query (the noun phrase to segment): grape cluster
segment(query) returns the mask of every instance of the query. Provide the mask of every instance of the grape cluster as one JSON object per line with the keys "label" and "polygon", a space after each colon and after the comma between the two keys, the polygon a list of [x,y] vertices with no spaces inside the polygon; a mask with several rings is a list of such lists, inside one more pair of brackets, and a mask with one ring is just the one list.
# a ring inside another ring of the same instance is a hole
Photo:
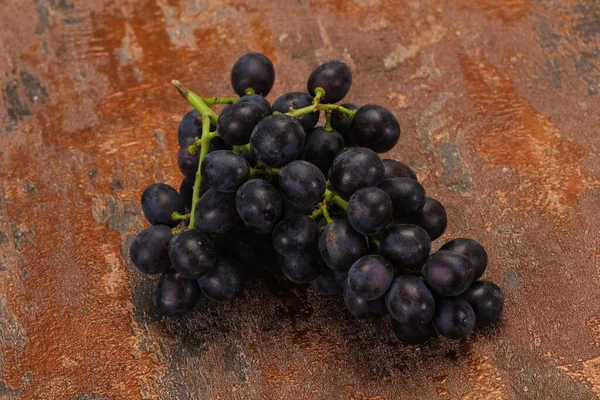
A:
{"label": "grape cluster", "polygon": [[[438,333],[452,339],[465,338],[474,327],[498,321],[503,307],[503,293],[497,285],[482,278],[489,260],[485,249],[474,239],[456,238],[431,254],[432,241],[441,236],[447,227],[447,214],[441,202],[427,196],[414,171],[404,163],[377,155],[392,149],[400,138],[400,125],[392,113],[379,105],[334,104],[346,97],[353,79],[348,65],[336,60],[318,66],[308,78],[307,91],[282,94],[271,106],[265,98],[274,84],[275,72],[271,61],[260,53],[248,53],[235,62],[231,75],[232,86],[240,98],[201,98],[176,81],[172,82],[194,109],[184,116],[178,129],[178,164],[184,176],[179,191],[163,183],[151,184],[142,194],[142,209],[151,226],[139,232],[130,245],[130,259],[141,272],[161,275],[153,291],[154,306],[169,317],[191,313],[202,294],[215,302],[230,303],[240,296],[256,267],[283,275],[294,283],[309,284],[322,297],[342,294],[349,313],[360,319],[378,318],[390,315],[393,330],[401,341],[410,344],[422,343]],[[210,106],[226,105],[218,116]],[[321,112],[325,117],[325,125],[317,126]]]}

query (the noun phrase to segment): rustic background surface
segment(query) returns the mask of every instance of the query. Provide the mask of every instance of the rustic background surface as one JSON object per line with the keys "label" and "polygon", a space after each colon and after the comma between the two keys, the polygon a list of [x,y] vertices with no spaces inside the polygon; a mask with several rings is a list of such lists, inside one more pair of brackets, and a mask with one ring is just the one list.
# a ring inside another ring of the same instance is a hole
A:
{"label": "rustic background surface", "polygon": [[[530,399],[586,400],[600,398],[600,96],[600,3],[596,0],[344,0],[340,1],[142,0],[0,0],[0,398],[7,399]],[[188,107],[168,82],[176,77],[202,95],[230,95],[229,72],[234,60],[247,51],[262,51],[274,61],[278,77],[269,101],[285,91],[303,90],[308,73],[321,62],[335,57],[344,60],[354,70],[354,83],[348,98],[356,103],[377,102],[393,110],[402,125],[403,137],[390,155],[413,166],[430,195],[446,203],[450,225],[435,247],[454,236],[471,236],[483,242],[492,257],[486,276],[502,285],[507,299],[503,323],[458,342],[439,340],[415,348],[398,344],[385,321],[366,324],[348,317],[340,299],[322,299],[306,288],[256,282],[234,307],[202,303],[194,316],[178,320],[160,319],[149,306],[152,281],[129,266],[127,251],[130,240],[145,224],[138,201],[145,185],[158,181],[178,186],[176,126]]]}

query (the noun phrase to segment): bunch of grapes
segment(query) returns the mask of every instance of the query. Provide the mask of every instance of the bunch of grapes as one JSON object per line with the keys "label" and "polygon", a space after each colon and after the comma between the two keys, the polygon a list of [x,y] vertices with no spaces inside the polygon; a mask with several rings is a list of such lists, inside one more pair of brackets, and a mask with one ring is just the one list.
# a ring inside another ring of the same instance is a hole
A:
{"label": "bunch of grapes", "polygon": [[[178,164],[184,176],[179,191],[163,183],[151,184],[142,194],[142,209],[151,226],[138,233],[130,247],[131,260],[142,272],[161,275],[152,294],[155,307],[168,316],[180,316],[192,311],[202,294],[219,303],[232,303],[240,296],[256,266],[283,275],[293,283],[308,284],[323,297],[342,294],[348,311],[359,319],[380,318],[390,314],[393,330],[401,341],[410,344],[422,343],[437,333],[452,339],[465,338],[474,327],[498,321],[503,307],[503,294],[497,284],[481,279],[489,260],[485,249],[474,239],[457,238],[443,245],[439,251],[430,254],[432,242],[444,233],[448,220],[443,204],[428,196],[411,168],[396,160],[380,158],[378,154],[391,150],[400,138],[400,125],[392,113],[379,105],[338,104],[349,91],[352,80],[351,70],[341,61],[331,61],[317,67],[308,78],[307,91],[282,94],[271,106],[265,98],[274,84],[275,72],[271,61],[260,53],[248,53],[235,62],[231,75],[232,86],[240,98],[202,98],[174,80],[173,84],[194,109],[184,116],[178,130],[179,151]],[[226,106],[218,116],[211,107],[218,104]],[[324,126],[316,126],[322,112],[326,118]]]}

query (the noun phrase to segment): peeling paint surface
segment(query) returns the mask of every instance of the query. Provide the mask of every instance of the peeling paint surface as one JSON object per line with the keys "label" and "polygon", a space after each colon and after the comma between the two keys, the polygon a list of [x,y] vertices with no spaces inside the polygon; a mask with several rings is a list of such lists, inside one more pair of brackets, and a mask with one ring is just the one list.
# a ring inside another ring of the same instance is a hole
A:
{"label": "peeling paint surface", "polygon": [[[600,96],[600,2],[593,0],[495,0],[491,1],[347,0],[284,1],[210,0],[17,0],[0,2],[0,399],[413,399],[584,400],[600,398]],[[228,77],[234,60],[247,51],[262,51],[274,61],[277,76],[270,102],[283,92],[304,89],[308,75],[319,62],[338,57],[353,68],[353,86],[346,100],[358,103],[379,103],[396,113],[404,133],[398,145],[388,155],[413,166],[429,195],[441,200],[448,210],[449,228],[433,249],[455,236],[470,236],[483,243],[491,257],[487,277],[503,286],[506,298],[504,321],[458,342],[439,339],[414,348],[397,343],[387,320],[363,323],[348,316],[341,298],[320,298],[308,288],[268,278],[253,280],[244,296],[232,307],[202,301],[194,315],[181,319],[163,319],[152,310],[150,297],[155,279],[141,275],[129,264],[127,251],[134,234],[146,225],[138,202],[145,186],[158,181],[178,187],[181,179],[176,163],[178,121],[189,108],[168,83],[176,78],[206,96],[232,94]]]}

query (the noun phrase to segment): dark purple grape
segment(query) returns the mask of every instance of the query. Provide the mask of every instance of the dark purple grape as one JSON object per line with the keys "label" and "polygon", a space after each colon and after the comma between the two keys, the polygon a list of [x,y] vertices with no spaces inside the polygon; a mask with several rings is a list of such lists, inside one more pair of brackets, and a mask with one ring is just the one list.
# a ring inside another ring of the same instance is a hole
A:
{"label": "dark purple grape", "polygon": [[[195,182],[195,178],[184,177],[180,185],[179,193],[183,200],[186,208],[186,211],[191,209],[192,202],[193,196],[193,189]],[[200,196],[202,196],[210,187],[202,180],[200,188]]]}
{"label": "dark purple grape", "polygon": [[500,317],[503,309],[504,297],[501,289],[494,282],[483,280],[474,282],[469,289],[461,295],[471,306],[476,316],[476,324],[479,326],[490,324],[496,322]]}
{"label": "dark purple grape", "polygon": [[313,205],[301,205],[293,202],[284,195],[280,193],[282,204],[282,218],[284,218],[296,214],[311,215],[313,211]]}
{"label": "dark purple grape", "polygon": [[364,235],[372,235],[382,230],[392,220],[393,214],[392,202],[387,194],[381,189],[374,187],[365,187],[356,191],[350,198],[348,205],[347,214],[348,220],[354,229],[358,232]]}
{"label": "dark purple grape", "polygon": [[326,269],[322,269],[319,276],[311,282],[311,286],[316,293],[322,296],[327,297],[335,296],[343,291],[342,287],[339,283],[334,271],[328,268],[324,268]]}
{"label": "dark purple grape", "polygon": [[393,206],[394,215],[401,216],[414,214],[420,211],[424,206],[426,199],[425,190],[419,182],[410,178],[401,178],[397,177],[389,179],[383,181],[379,186],[382,190],[386,192],[390,198]]}
{"label": "dark purple grape", "polygon": [[190,178],[194,178],[196,173],[198,169],[199,161],[200,149],[196,150],[196,154],[192,154],[189,152],[189,148],[195,141],[191,138],[186,138],[183,143],[183,144],[178,153],[178,164],[179,168],[183,175]]}
{"label": "dark purple grape", "polygon": [[247,227],[258,233],[267,233],[271,232],[279,220],[282,210],[280,197],[276,189],[266,181],[261,179],[252,179],[241,186],[236,195],[235,201],[237,212],[244,222]]}
{"label": "dark purple grape", "polygon": [[177,271],[172,270],[161,274],[161,275],[153,291],[153,301],[154,307],[164,314],[171,317],[177,317],[182,316],[192,311],[201,297],[201,292],[196,280],[191,280],[186,278]]}
{"label": "dark purple grape", "polygon": [[305,283],[309,283],[319,276],[323,267],[322,262],[318,253],[311,250],[305,252],[289,256],[278,255],[278,262],[282,272],[290,282],[303,284]]}
{"label": "dark purple grape", "polygon": [[217,302],[227,304],[233,303],[241,294],[245,287],[245,276],[239,263],[233,258],[225,256],[221,256],[212,270],[197,281],[203,294],[211,300]]}
{"label": "dark purple grape", "polygon": [[168,185],[161,183],[156,183],[147,187],[142,194],[141,202],[143,212],[149,222],[153,225],[166,225],[172,228],[179,224],[179,221],[172,221],[172,213],[177,212],[183,214],[185,211],[185,205],[183,199],[175,189]]}
{"label": "dark purple grape", "polygon": [[227,142],[222,138],[218,136],[214,138],[210,141],[209,153],[210,152],[217,150],[231,150],[233,149],[233,145],[232,145]]}
{"label": "dark purple grape", "polygon": [[358,146],[367,147],[379,153],[387,152],[393,148],[398,141],[400,136],[400,126],[394,115],[386,109],[378,105],[368,104],[360,107],[350,122],[350,134],[354,141]]}
{"label": "dark purple grape", "polygon": [[353,291],[348,288],[344,292],[344,301],[347,308],[353,316],[359,319],[371,319],[380,318],[388,314],[385,304],[384,296],[372,300],[368,300],[357,296]]}
{"label": "dark purple grape", "polygon": [[[312,105],[313,101],[313,97],[304,92],[290,92],[282,95],[276,99],[272,106],[272,110],[284,114],[290,111],[306,107]],[[315,112],[308,113],[298,117],[296,119],[305,130],[309,130],[314,128],[319,119],[320,111],[313,111]]]}
{"label": "dark purple grape", "polygon": [[330,131],[326,131],[321,127],[317,127],[310,132],[306,139],[303,152],[303,159],[317,166],[326,178],[335,157],[344,149],[344,140],[341,135],[341,134],[334,130]]}
{"label": "dark purple grape", "polygon": [[337,155],[332,164],[329,174],[329,180],[333,187],[344,199],[348,199],[359,189],[368,186],[377,186],[382,182],[384,173],[384,167],[382,161],[376,153],[369,149],[360,147],[346,149]]}
{"label": "dark purple grape", "polygon": [[434,297],[421,278],[410,275],[401,275],[394,279],[390,289],[386,295],[386,306],[392,318],[403,324],[414,325],[418,325],[427,324],[433,318],[435,307]]}
{"label": "dark purple grape", "polygon": [[460,297],[455,297],[451,298],[440,298],[436,303],[436,308],[433,320],[433,324],[439,334],[451,339],[460,339],[465,337],[471,332],[475,325],[476,317],[472,308],[464,298]]}
{"label": "dark purple grape", "polygon": [[196,137],[200,137],[202,130],[202,126],[200,118],[200,114],[197,110],[193,109],[184,116],[179,125],[177,134],[180,147],[184,145],[184,141],[187,139],[195,140]]}
{"label": "dark purple grape", "polygon": [[403,268],[412,269],[420,268],[429,255],[431,248],[431,239],[425,230],[415,225],[403,224],[399,224],[384,230],[380,240],[380,254],[389,260],[396,266]]}
{"label": "dark purple grape", "polygon": [[392,318],[392,328],[398,339],[405,344],[412,345],[416,345],[424,343],[436,335],[436,330],[431,322],[425,324],[411,325],[403,324]]}
{"label": "dark purple grape", "polygon": [[191,210],[192,201],[193,195],[193,187],[195,182],[195,178],[184,177],[180,185],[179,193],[183,200],[186,210]]}
{"label": "dark purple grape", "polygon": [[275,71],[272,62],[264,54],[252,52],[244,55],[237,60],[232,69],[231,76],[231,80],[232,86],[237,95],[244,96],[247,90],[252,89],[257,95],[267,96],[273,86],[275,78]]}
{"label": "dark purple grape", "polygon": [[473,267],[470,261],[463,255],[445,250],[441,250],[431,255],[427,260],[422,269],[423,278],[434,294],[441,296],[455,296],[460,294],[467,290],[473,281]]}
{"label": "dark purple grape", "polygon": [[284,114],[270,115],[259,122],[252,133],[250,140],[251,147],[258,160],[269,167],[279,168],[298,158],[304,145],[305,135],[304,131],[298,121]]}
{"label": "dark purple grape", "polygon": [[326,180],[322,172],[314,165],[306,161],[300,160],[295,160],[287,164],[281,171],[278,181],[279,187],[283,194],[296,204],[305,205],[309,205],[314,204],[321,200],[326,189]]}
{"label": "dark purple grape", "polygon": [[321,99],[321,103],[335,103],[344,98],[350,89],[352,81],[352,74],[350,69],[344,62],[337,60],[333,60],[322,64],[313,70],[308,79],[307,88],[310,94],[315,96],[317,88],[321,88],[325,91],[325,95]]}
{"label": "dark purple grape", "polygon": [[238,190],[240,186],[248,180],[250,168],[247,161],[240,155],[232,151],[223,150],[219,150],[210,153],[205,157],[201,165],[201,172],[203,181],[214,189],[223,192],[233,193]]}
{"label": "dark purple grape", "polygon": [[352,264],[368,253],[367,241],[365,237],[359,233],[355,231],[347,220],[337,220],[325,226],[321,234],[319,240],[319,250],[324,261],[329,267],[335,271],[345,273],[351,268]]}
{"label": "dark purple grape", "polygon": [[353,264],[348,273],[348,288],[353,291],[356,296],[369,300],[373,300],[384,295],[389,288],[394,278],[394,271],[391,264],[384,258],[378,255],[367,255],[362,257]]}
{"label": "dark purple grape", "polygon": [[307,215],[295,214],[281,220],[274,229],[272,235],[273,246],[278,253],[284,256],[298,255],[305,252],[314,246],[317,242],[319,230],[315,221]]}
{"label": "dark purple grape", "polygon": [[216,261],[217,254],[211,238],[205,233],[195,229],[190,229],[180,232],[171,239],[168,251],[169,256],[173,267],[184,276],[190,279],[197,279],[204,275],[214,268]]}
{"label": "dark purple grape", "polygon": [[[346,147],[351,147],[356,145],[350,134],[350,124],[351,118],[348,114],[344,113],[334,110],[331,114],[330,122],[334,130],[338,131],[342,135]],[[341,104],[342,108],[343,107],[350,110],[357,110],[360,108],[355,104],[351,103]]]}
{"label": "dark purple grape", "polygon": [[255,167],[258,161],[256,157],[256,156],[252,150],[246,147],[243,147],[240,153],[239,153],[241,157],[243,157],[248,163],[250,167]]}
{"label": "dark purple grape", "polygon": [[165,225],[157,225],[148,227],[140,231],[134,238],[130,245],[129,252],[132,263],[142,272],[149,274],[156,274],[165,272],[170,268],[171,264],[168,254],[169,241],[171,240],[171,228]]}
{"label": "dark purple grape", "polygon": [[432,240],[435,240],[443,234],[447,226],[447,215],[444,206],[433,198],[427,197],[424,205],[422,209],[414,215],[409,217],[406,222],[414,224],[419,226],[426,230]]}
{"label": "dark purple grape", "polygon": [[271,115],[272,113],[271,107],[269,103],[263,96],[256,94],[251,94],[240,97],[237,103],[253,103],[260,106],[263,111],[265,116]]}
{"label": "dark purple grape", "polygon": [[383,159],[384,169],[385,171],[384,176],[384,180],[393,178],[397,177],[404,178],[410,178],[416,180],[418,180],[416,175],[414,171],[408,166],[398,161],[391,159]]}
{"label": "dark purple grape", "polygon": [[259,121],[263,119],[266,115],[262,107],[256,103],[250,102],[239,102],[228,106],[220,113],[217,124],[217,130],[220,136],[228,143],[234,145],[243,145],[249,143],[250,137],[254,128],[255,128]]}
{"label": "dark purple grape", "polygon": [[198,226],[202,231],[213,234],[227,232],[236,226],[241,221],[236,209],[235,200],[236,194],[220,192],[211,188],[200,198],[195,209],[195,220]]}
{"label": "dark purple grape", "polygon": [[446,250],[461,254],[468,258],[474,269],[474,280],[481,278],[486,269],[488,261],[488,256],[484,247],[475,240],[467,238],[457,238],[448,242],[441,247],[440,250]]}

